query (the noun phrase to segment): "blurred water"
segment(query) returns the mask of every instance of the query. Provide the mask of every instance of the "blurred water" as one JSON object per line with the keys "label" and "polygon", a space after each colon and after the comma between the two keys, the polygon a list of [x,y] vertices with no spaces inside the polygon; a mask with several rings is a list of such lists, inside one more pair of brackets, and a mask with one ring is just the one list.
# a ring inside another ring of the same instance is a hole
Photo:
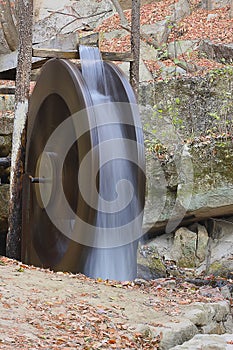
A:
{"label": "blurred water", "polygon": [[[114,86],[114,81],[111,76],[107,76],[105,66],[102,60],[98,48],[93,47],[79,46],[82,75],[89,89],[93,102],[94,106],[104,104],[104,108],[95,108],[96,127],[93,131],[94,146],[100,147],[98,154],[100,167],[93,182],[97,185],[98,196],[95,213],[95,226],[102,228],[103,234],[100,239],[102,241],[95,243],[96,237],[93,236],[93,242],[90,242],[90,246],[84,249],[80,258],[83,262],[84,268],[82,272],[88,276],[96,278],[123,280],[131,280],[135,278],[137,273],[137,247],[138,243],[134,238],[134,230],[142,230],[138,225],[138,220],[134,223],[134,219],[139,213],[142,207],[139,203],[138,188],[138,174],[137,165],[132,161],[133,157],[132,152],[137,152],[137,145],[134,127],[123,123],[124,116],[116,104],[112,104],[115,100],[114,94],[109,91],[115,91],[117,96],[118,86]],[[111,234],[110,229],[114,227],[119,229],[119,241],[117,247],[103,248],[94,248],[91,246],[106,246],[105,241],[106,237]],[[126,245],[123,239],[121,245],[121,227],[127,224],[132,221],[128,235],[132,235],[132,242]],[[98,121],[107,120],[110,114],[115,123],[107,124],[98,126]],[[129,140],[133,140],[134,147],[129,146]],[[106,151],[110,156],[110,160],[106,161]],[[118,158],[117,153],[123,155]]]}

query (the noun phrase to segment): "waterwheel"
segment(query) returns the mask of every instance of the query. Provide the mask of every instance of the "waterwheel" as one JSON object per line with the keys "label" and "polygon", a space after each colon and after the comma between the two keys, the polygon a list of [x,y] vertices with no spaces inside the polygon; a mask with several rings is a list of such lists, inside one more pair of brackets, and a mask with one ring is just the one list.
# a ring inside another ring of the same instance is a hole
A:
{"label": "waterwheel", "polygon": [[[51,59],[44,65],[31,97],[29,106],[26,153],[25,158],[25,174],[23,184],[23,210],[22,261],[53,270],[69,271],[75,273],[80,272],[92,277],[97,277],[122,280],[128,280],[136,277],[136,262],[137,242],[141,235],[142,218],[144,203],[145,177],[142,129],[133,91],[125,76],[114,64],[105,62],[104,66],[110,98],[107,102],[99,97],[94,98],[83,77],[80,67],[67,60]],[[118,200],[121,195],[127,203],[117,209],[111,209],[111,203]],[[123,184],[123,191],[118,192],[118,184]],[[127,183],[132,183],[128,192]],[[105,205],[101,206],[102,201]]]}

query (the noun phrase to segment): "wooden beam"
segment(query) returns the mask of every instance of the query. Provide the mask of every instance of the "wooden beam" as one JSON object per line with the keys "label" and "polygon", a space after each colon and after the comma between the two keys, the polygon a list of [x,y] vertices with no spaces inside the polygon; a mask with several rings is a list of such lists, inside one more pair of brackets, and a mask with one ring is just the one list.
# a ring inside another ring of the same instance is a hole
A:
{"label": "wooden beam", "polygon": [[3,95],[11,95],[15,94],[15,88],[13,87],[0,86],[0,94]]}
{"label": "wooden beam", "polygon": [[[79,59],[80,57],[78,51],[78,50],[63,51],[55,49],[37,48],[33,48],[32,53],[34,57],[49,58],[53,58],[74,59]],[[101,52],[101,53],[103,60],[116,61],[125,61],[130,62],[134,59],[133,58],[132,54],[129,52],[124,53],[112,52]]]}

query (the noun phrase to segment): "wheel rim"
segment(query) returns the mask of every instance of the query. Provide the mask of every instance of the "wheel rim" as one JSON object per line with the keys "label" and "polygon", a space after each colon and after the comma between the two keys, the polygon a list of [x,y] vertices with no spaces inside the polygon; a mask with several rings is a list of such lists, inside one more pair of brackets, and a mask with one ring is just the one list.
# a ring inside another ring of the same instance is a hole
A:
{"label": "wheel rim", "polygon": [[[77,142],[73,144],[67,155],[63,168],[63,179],[62,183],[67,200],[74,213],[79,215],[82,219],[90,224],[98,226],[102,216],[84,201],[79,192],[78,184],[74,180],[74,174],[78,173],[81,160],[98,142],[105,141],[101,136],[101,128],[105,129],[103,134],[108,134],[107,130],[109,126],[97,126],[88,108],[93,106],[93,101],[81,74],[79,67],[66,60],[53,59],[47,62],[44,66],[30,101],[27,138],[26,159],[25,163],[26,177],[37,177],[41,154],[49,138],[56,128],[71,115],[82,110],[86,110],[86,127],[88,131]],[[74,241],[59,231],[47,214],[46,209],[57,197],[53,198],[54,191],[51,186],[56,185],[47,183],[48,193],[45,202],[41,203],[38,194],[38,184],[31,184],[26,178],[23,191],[25,192],[23,205],[29,213],[23,221],[22,250],[22,260],[29,263],[58,270],[66,270],[74,272],[86,272],[86,259],[95,248],[100,256],[106,254],[106,249],[88,247]],[[130,105],[136,103],[133,92],[126,78],[116,66],[110,63],[104,63],[111,93],[115,102],[126,102]],[[139,149],[138,154],[139,170],[132,168],[132,173],[137,173],[136,177],[139,196],[139,204],[137,210],[142,212],[144,205],[145,179],[144,172],[144,155]],[[120,137],[127,138],[141,144],[143,143],[142,131],[133,125],[138,124],[139,116],[131,112],[132,120],[129,125],[120,130]],[[56,161],[63,146],[58,143],[56,151],[48,152],[45,173],[45,179],[49,174],[56,178],[57,167]],[[111,251],[113,262],[117,260],[122,247],[117,247]],[[135,266],[133,272],[119,278],[128,280],[131,276],[135,277]],[[107,225],[111,226],[111,214]],[[137,245],[134,244],[134,261],[135,259],[135,250]],[[124,164],[120,161],[119,166],[123,168]],[[127,244],[123,249],[127,253]],[[73,138],[76,139],[75,128]],[[120,115],[119,122],[123,122]],[[103,175],[100,170],[99,177]],[[68,220],[73,220],[70,216]],[[92,158],[97,156],[93,154]]]}

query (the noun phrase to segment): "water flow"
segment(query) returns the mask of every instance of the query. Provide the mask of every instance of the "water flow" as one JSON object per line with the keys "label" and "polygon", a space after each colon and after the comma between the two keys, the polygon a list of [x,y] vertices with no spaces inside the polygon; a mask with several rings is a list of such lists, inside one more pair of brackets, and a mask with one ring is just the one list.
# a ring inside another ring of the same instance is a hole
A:
{"label": "water flow", "polygon": [[92,98],[98,99],[98,96],[94,96],[99,94],[103,96],[107,96],[107,90],[106,92],[107,87],[105,71],[100,51],[97,47],[91,47],[80,45],[79,50],[80,57],[81,63],[82,74],[92,96]]}
{"label": "water flow", "polygon": [[[97,127],[97,134],[96,143],[100,148],[107,140],[112,142],[106,146],[112,156],[111,160],[107,162],[104,161],[104,152],[99,150],[99,158],[100,168],[97,175],[98,181],[98,201],[95,222],[96,228],[101,227],[103,234],[100,239],[100,243],[95,240],[100,238],[93,237],[93,246],[105,246],[105,241],[110,233],[110,228],[119,228],[119,239],[118,246],[114,248],[99,248],[87,247],[83,252],[82,261],[85,261],[83,273],[94,278],[100,277],[104,279],[131,280],[136,277],[137,267],[136,259],[137,253],[137,242],[119,244],[121,239],[120,234],[121,227],[128,224],[134,217],[138,215],[138,197],[133,193],[138,186],[135,176],[137,170],[133,164],[128,160],[132,159],[131,149],[127,147],[124,141],[128,132],[122,121],[122,115],[119,115],[119,109],[110,102],[114,101],[114,96],[110,96],[105,67],[98,49],[93,47],[80,46],[80,54],[82,74],[87,85],[93,101],[94,106],[105,104],[103,108],[95,108],[95,115]],[[109,113],[116,122],[113,124],[107,123],[98,127],[98,121],[108,120]],[[124,159],[115,158],[115,147],[120,148]],[[133,231],[140,228],[131,226]],[[111,78],[110,85],[115,84]],[[119,146],[119,139],[122,140]],[[111,85],[111,90],[114,90]]]}

